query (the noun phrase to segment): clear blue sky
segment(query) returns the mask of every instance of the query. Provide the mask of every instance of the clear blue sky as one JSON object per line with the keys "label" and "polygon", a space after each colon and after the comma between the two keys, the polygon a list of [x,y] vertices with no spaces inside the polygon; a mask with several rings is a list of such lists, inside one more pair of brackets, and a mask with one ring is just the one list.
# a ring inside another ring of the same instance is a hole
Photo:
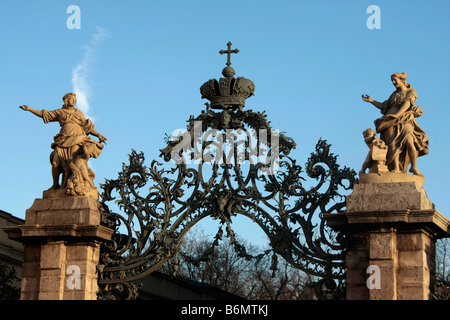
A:
{"label": "clear blue sky", "polygon": [[[107,137],[107,145],[99,158],[91,161],[97,186],[107,178],[115,178],[132,149],[145,152],[148,164],[159,155],[159,149],[165,147],[164,135],[185,127],[188,118],[201,112],[206,101],[201,99],[199,88],[207,80],[219,77],[227,59],[218,53],[230,41],[241,51],[231,59],[237,75],[252,79],[256,86],[255,96],[247,100],[246,108],[267,112],[273,127],[285,132],[297,142],[297,148],[292,154],[303,165],[320,137],[331,143],[333,152],[339,155],[339,163],[359,171],[368,150],[362,139],[362,131],[373,126],[373,121],[381,115],[375,107],[362,101],[361,94],[365,93],[380,101],[387,99],[394,89],[389,76],[395,72],[408,72],[408,80],[418,93],[417,105],[421,106],[424,113],[417,121],[430,138],[430,154],[418,159],[419,170],[426,176],[425,189],[430,199],[443,214],[450,218],[449,120],[450,114],[447,94],[450,87],[450,2],[445,0],[421,1],[383,1],[379,0],[329,1],[246,0],[232,1],[201,0],[181,1],[58,1],[52,0],[30,1],[17,0],[0,2],[0,135],[2,142],[0,153],[0,209],[22,218],[35,199],[51,186],[50,145],[59,129],[58,123],[44,124],[41,119],[19,109],[23,103],[40,110],[61,108],[63,95],[74,90],[74,80],[86,91],[89,108],[86,112],[93,119],[98,131]],[[370,16],[366,11],[370,5],[378,5],[381,11],[381,29],[369,29],[365,23]],[[71,15],[65,11],[72,3],[80,7],[81,29],[68,29],[66,22]]]}

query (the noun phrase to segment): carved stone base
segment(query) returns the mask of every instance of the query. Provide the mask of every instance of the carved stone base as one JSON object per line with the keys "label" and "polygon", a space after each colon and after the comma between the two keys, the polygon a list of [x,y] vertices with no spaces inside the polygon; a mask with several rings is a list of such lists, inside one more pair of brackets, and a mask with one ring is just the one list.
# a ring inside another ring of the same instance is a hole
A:
{"label": "carved stone base", "polygon": [[[60,188],[58,189],[50,189],[43,191],[43,198],[59,198],[74,197],[74,195],[69,194],[66,189]],[[91,189],[85,196],[91,198],[98,201],[99,195],[98,189]]]}
{"label": "carved stone base", "polygon": [[428,198],[426,192],[420,184],[412,181],[411,182],[373,183],[362,183],[354,185],[353,193],[346,197],[347,212],[389,212],[407,210],[424,210],[435,209],[434,205]]}
{"label": "carved stone base", "polygon": [[65,197],[61,198],[52,198],[36,199],[31,208],[26,211],[25,225],[3,228],[10,238],[24,243],[24,260],[22,272],[21,300],[95,300],[98,289],[97,280],[97,266],[99,261],[100,247],[101,242],[110,238],[114,231],[100,225],[101,214],[98,208],[98,201],[88,197]]}
{"label": "carved stone base", "polygon": [[359,173],[359,184],[380,183],[385,183],[406,182],[414,182],[423,188],[424,186],[424,176],[403,173],[385,172],[380,172],[376,173]]}
{"label": "carved stone base", "polygon": [[393,183],[364,183],[355,185],[353,193],[346,198],[347,211],[340,214],[325,214],[325,218],[329,226],[345,235],[346,243],[346,292],[348,300],[429,300],[430,291],[434,284],[435,264],[435,243],[437,239],[450,237],[450,221],[434,208],[433,203],[427,198],[425,190],[415,182],[395,182]]}
{"label": "carved stone base", "polygon": [[384,161],[375,161],[377,162],[373,163],[369,170],[369,174],[373,174],[375,173],[378,175],[385,174],[389,172],[388,167],[386,166]]}

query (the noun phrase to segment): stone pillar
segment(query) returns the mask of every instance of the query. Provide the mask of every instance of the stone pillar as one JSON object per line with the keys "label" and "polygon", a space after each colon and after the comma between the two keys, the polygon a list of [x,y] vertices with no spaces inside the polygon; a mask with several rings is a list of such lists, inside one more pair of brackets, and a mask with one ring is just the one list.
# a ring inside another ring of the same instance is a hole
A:
{"label": "stone pillar", "polygon": [[52,198],[44,195],[44,199],[36,199],[31,207],[26,212],[25,224],[14,227],[3,228],[10,238],[24,243],[24,260],[22,276],[21,295],[21,300],[93,300],[97,298],[96,294],[98,290],[97,279],[97,267],[99,260],[100,243],[111,237],[113,230],[100,225],[101,214],[98,208],[98,201],[88,197],[78,197],[72,196]]}
{"label": "stone pillar", "polygon": [[[371,181],[366,175],[354,187],[353,193],[346,198],[347,211],[341,214],[327,214],[325,218],[329,226],[345,234],[347,243],[346,264],[347,300],[425,300],[429,299],[430,290],[434,284],[435,266],[435,241],[440,238],[449,237],[449,231],[450,221],[434,208],[434,204],[429,200],[423,187],[423,180],[416,181],[409,174],[405,182],[394,182],[401,177],[394,177],[391,182]],[[392,179],[392,174],[387,173]]]}

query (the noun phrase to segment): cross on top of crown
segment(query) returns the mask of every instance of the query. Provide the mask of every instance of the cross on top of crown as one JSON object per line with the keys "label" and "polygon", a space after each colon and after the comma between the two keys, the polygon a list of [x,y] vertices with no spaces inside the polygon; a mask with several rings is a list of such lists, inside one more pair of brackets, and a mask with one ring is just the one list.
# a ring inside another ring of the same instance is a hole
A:
{"label": "cross on top of crown", "polygon": [[224,50],[220,50],[219,53],[222,54],[226,53],[227,55],[227,61],[226,65],[229,67],[231,64],[230,60],[231,56],[231,53],[236,53],[236,55],[239,51],[240,50],[236,49],[231,50],[231,47],[232,43],[228,41],[227,46],[228,47],[226,51]]}

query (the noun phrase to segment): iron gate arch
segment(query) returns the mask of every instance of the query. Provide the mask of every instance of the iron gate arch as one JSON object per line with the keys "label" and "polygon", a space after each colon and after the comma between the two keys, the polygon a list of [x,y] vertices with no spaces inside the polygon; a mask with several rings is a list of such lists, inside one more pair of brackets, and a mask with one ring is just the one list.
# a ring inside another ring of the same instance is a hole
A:
{"label": "iron gate arch", "polygon": [[[202,97],[210,101],[200,115],[189,119],[186,131],[174,137],[167,137],[167,146],[160,150],[164,162],[174,161],[174,167],[165,169],[162,163],[155,160],[146,168],[144,154],[132,150],[128,164],[124,163],[117,179],[105,181],[101,186],[102,191],[100,205],[103,225],[115,229],[112,239],[102,245],[99,269],[99,299],[132,299],[137,297],[138,287],[132,282],[154,272],[167,260],[174,257],[182,240],[191,227],[206,217],[217,219],[232,234],[231,226],[234,215],[243,215],[255,221],[268,237],[272,252],[280,255],[293,266],[319,278],[315,285],[319,297],[324,297],[324,289],[330,290],[328,297],[337,298],[343,295],[342,288],[335,282],[342,283],[345,277],[344,262],[344,243],[340,235],[330,230],[321,218],[323,213],[342,212],[345,207],[345,198],[340,194],[340,190],[351,190],[356,179],[356,172],[346,167],[340,167],[326,140],[320,139],[303,169],[289,154],[296,146],[294,140],[272,128],[265,113],[251,110],[244,110],[245,100],[253,94],[254,86],[253,81],[240,77],[234,79],[234,69],[230,67],[230,53],[235,53],[228,42],[228,50],[219,52],[228,54],[227,66],[223,71],[224,78],[208,80],[201,88]],[[304,174],[317,182],[308,189],[303,186]],[[113,200],[125,214],[115,213],[107,205]],[[240,255],[248,255],[244,247],[235,242]],[[216,140],[205,140],[205,135],[213,135]],[[126,234],[120,233],[119,227],[125,228]],[[205,178],[207,168],[211,176]]]}

